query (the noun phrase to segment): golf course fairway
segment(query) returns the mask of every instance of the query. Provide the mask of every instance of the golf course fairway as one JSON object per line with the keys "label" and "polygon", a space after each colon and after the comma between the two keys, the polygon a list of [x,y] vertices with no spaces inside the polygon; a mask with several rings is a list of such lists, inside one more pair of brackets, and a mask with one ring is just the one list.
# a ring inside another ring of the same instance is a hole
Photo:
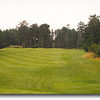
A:
{"label": "golf course fairway", "polygon": [[0,94],[100,94],[100,60],[85,58],[81,56],[87,53],[82,50],[72,49],[61,49],[51,48],[46,49],[42,48],[3,48],[5,49],[0,49]]}

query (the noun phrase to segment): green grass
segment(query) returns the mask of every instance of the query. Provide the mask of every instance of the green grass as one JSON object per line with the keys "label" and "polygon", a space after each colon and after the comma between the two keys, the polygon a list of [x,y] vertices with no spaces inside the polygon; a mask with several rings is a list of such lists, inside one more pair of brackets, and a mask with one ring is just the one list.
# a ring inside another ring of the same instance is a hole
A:
{"label": "green grass", "polygon": [[24,48],[7,48],[3,49],[0,49],[0,94],[100,94],[100,60],[95,60],[81,57],[86,53],[82,50],[78,50],[72,49],[73,50],[61,49],[45,49],[41,48],[37,49],[29,48],[22,49]]}

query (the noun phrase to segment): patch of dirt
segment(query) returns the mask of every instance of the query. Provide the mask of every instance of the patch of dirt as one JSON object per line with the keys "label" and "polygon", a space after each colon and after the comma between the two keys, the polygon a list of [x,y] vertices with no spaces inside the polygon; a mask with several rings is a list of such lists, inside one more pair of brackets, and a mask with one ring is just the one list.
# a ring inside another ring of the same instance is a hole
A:
{"label": "patch of dirt", "polygon": [[100,60],[100,57],[95,57],[97,58],[93,58],[96,60]]}
{"label": "patch of dirt", "polygon": [[87,53],[81,57],[85,57],[83,58],[89,58],[93,59],[95,55],[94,53]]}
{"label": "patch of dirt", "polygon": [[87,53],[81,57],[88,58],[96,60],[100,60],[100,57],[95,57],[95,53]]}

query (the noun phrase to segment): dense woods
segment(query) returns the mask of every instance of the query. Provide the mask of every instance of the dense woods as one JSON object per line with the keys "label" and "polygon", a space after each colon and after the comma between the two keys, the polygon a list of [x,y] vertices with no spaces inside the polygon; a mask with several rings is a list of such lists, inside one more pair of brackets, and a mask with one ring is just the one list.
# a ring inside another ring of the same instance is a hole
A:
{"label": "dense woods", "polygon": [[55,37],[56,35],[55,42],[55,47],[58,48],[77,48],[77,44],[78,32],[74,30],[76,29],[69,29],[68,27],[64,27],[61,29],[55,30]]}
{"label": "dense woods", "polygon": [[13,45],[20,45],[24,48],[65,48],[69,49],[76,48],[80,49],[83,48],[87,51],[88,51],[88,49],[91,45],[95,44],[99,45],[100,43],[100,17],[96,15],[93,15],[89,17],[89,22],[86,24],[84,24],[81,20],[77,26],[77,30],[69,28],[69,24],[64,27],[63,27],[60,29],[54,30],[50,30],[50,25],[46,24],[41,24],[40,26],[36,24],[33,24],[29,26],[29,24],[25,21],[20,22],[15,29],[9,29],[1,31],[0,29],[0,48],[10,47],[8,46]]}
{"label": "dense woods", "polygon": [[76,48],[77,46],[77,35],[78,35],[77,31],[74,30],[76,29],[69,29],[67,26],[62,28],[63,29],[59,29],[54,31],[49,29],[50,25],[46,24],[41,24],[39,27],[37,24],[33,24],[29,26],[28,27],[28,23],[25,21],[20,22],[17,26],[16,29],[12,29],[1,31],[0,32],[0,48],[9,47],[7,46],[14,45],[20,45],[24,48],[33,48],[31,47],[36,48],[36,47],[41,48],[54,48],[52,47],[59,48]]}

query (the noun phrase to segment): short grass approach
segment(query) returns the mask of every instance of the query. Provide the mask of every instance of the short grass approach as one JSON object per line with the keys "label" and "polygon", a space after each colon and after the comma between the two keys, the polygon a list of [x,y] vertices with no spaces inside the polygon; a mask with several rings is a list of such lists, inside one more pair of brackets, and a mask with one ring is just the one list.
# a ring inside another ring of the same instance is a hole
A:
{"label": "short grass approach", "polygon": [[91,59],[81,56],[86,54],[83,50],[69,49],[59,49],[51,48],[53,49],[34,48],[36,49],[30,48],[3,48],[5,49],[0,49],[0,94],[100,94],[100,60]]}

